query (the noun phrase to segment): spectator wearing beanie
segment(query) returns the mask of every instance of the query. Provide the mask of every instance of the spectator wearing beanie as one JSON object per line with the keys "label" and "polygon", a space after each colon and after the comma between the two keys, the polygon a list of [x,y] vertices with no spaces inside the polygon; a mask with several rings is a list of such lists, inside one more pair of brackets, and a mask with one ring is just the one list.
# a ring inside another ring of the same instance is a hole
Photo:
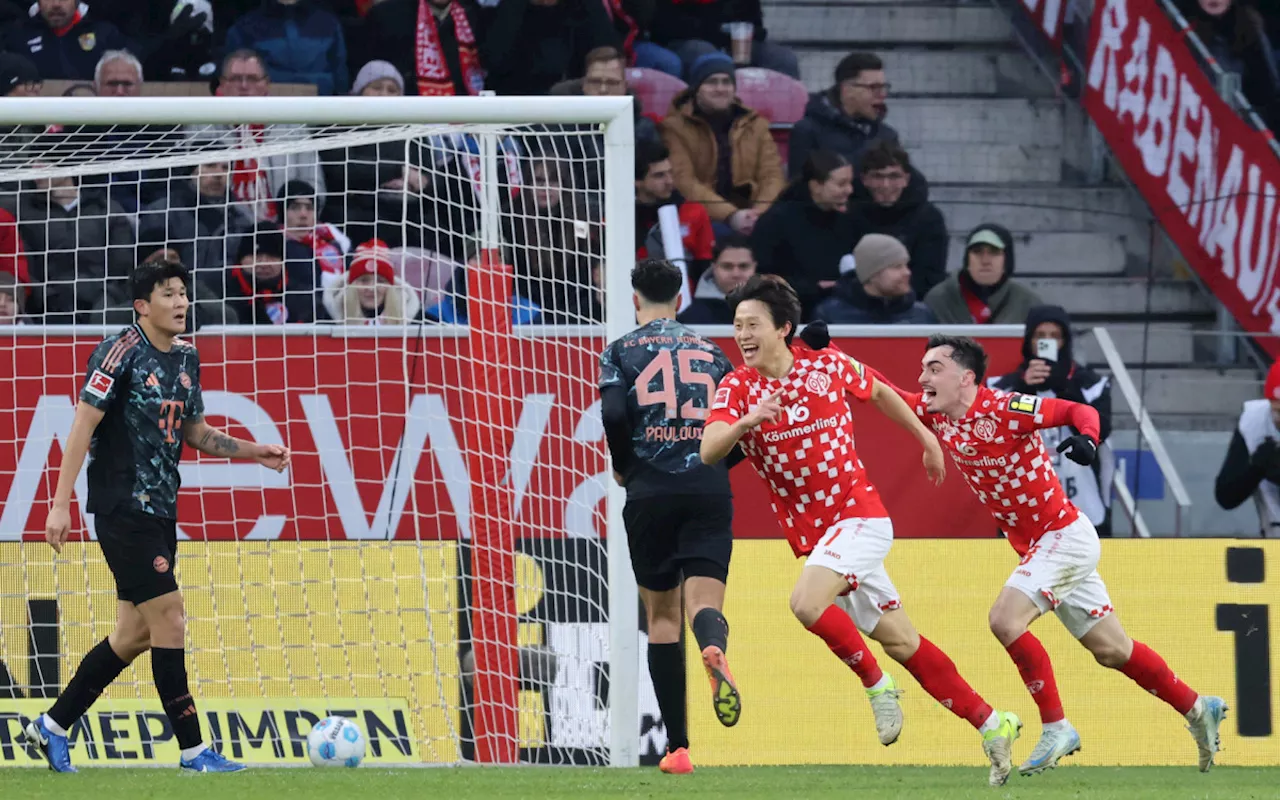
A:
{"label": "spectator wearing beanie", "polygon": [[353,83],[350,94],[354,96],[400,96],[404,94],[404,78],[396,67],[388,61],[382,60],[374,60],[362,65]]}
{"label": "spectator wearing beanie", "polygon": [[227,306],[246,324],[276,325],[314,321],[316,312],[314,277],[314,259],[303,245],[286,239],[280,228],[273,226],[263,226],[253,233],[243,237],[237,251],[236,262],[227,269],[226,282]]}
{"label": "spectator wearing beanie", "polygon": [[734,64],[726,54],[712,53],[700,57],[692,66],[688,88],[676,96],[661,128],[664,141],[670,151],[677,188],[686,199],[704,205],[712,221],[749,236],[760,215],[766,212],[785,186],[779,154],[767,120],[737,100]]}
{"label": "spectator wearing beanie", "polygon": [[751,237],[752,248],[758,261],[760,272],[783,276],[795,289],[802,303],[803,318],[810,319],[817,304],[829,295],[841,274],[840,265],[847,258],[857,239],[852,219],[847,213],[847,203],[853,188],[853,169],[843,157],[831,151],[814,151],[805,163],[801,173],[760,219]]}
{"label": "spectator wearing beanie", "polygon": [[262,5],[237,19],[227,32],[225,50],[229,52],[245,48],[252,49],[260,54],[272,80],[276,82],[314,84],[321,96],[345,94],[349,79],[346,45],[341,24],[337,16],[314,0],[266,0]]}
{"label": "spectator wearing beanie", "polygon": [[973,230],[968,238],[961,270],[933,288],[924,300],[942,324],[1024,324],[1030,308],[1044,303],[1035,292],[1013,279],[1015,256],[1012,236],[1006,228],[992,223],[984,223]]}
{"label": "spectator wearing beanie", "polygon": [[413,289],[397,276],[389,249],[381,240],[371,240],[359,246],[356,250],[349,270],[323,290],[323,305],[330,319],[341,324],[358,325],[396,325],[419,320],[421,312],[421,302]]}
{"label": "spectator wearing beanie", "polygon": [[931,310],[918,299],[911,287],[910,255],[906,247],[894,237],[882,234],[868,234],[859,241],[853,252],[854,270],[842,276],[832,296],[819,305],[815,317],[832,324],[856,324],[879,325],[904,324],[935,324],[937,319]]}
{"label": "spectator wearing beanie", "polygon": [[323,207],[323,198],[317,195],[314,187],[306,181],[294,180],[286,183],[281,193],[279,214],[284,223],[285,236],[290,241],[304,245],[313,255],[322,288],[327,287],[346,272],[346,254],[350,248],[350,240],[333,224],[316,221]]}
{"label": "spectator wearing beanie", "polygon": [[1245,402],[1215,484],[1215,499],[1224,510],[1233,510],[1252,497],[1258,513],[1261,537],[1269,538],[1280,536],[1280,430],[1276,427],[1280,416],[1280,361],[1271,366],[1266,378],[1261,398]]}

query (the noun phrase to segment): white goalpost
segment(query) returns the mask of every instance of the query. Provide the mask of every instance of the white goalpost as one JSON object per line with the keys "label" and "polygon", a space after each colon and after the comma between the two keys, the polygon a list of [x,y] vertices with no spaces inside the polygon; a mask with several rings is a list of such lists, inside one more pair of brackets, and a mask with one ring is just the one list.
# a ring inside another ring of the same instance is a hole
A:
{"label": "white goalpost", "polygon": [[[45,710],[90,648],[112,630],[116,588],[94,539],[83,474],[75,486],[72,543],[57,557],[43,541],[44,520],[90,350],[132,322],[127,273],[144,259],[179,259],[192,271],[190,337],[200,352],[207,418],[238,437],[290,445],[295,461],[285,474],[186,452],[178,508],[177,575],[186,606],[190,680],[205,734],[226,756],[254,764],[305,763],[305,736],[314,721],[334,713],[358,719],[370,741],[369,764],[602,764],[628,767],[662,750],[661,727],[642,661],[638,600],[622,519],[623,492],[611,479],[595,384],[600,350],[635,325],[629,277],[635,254],[633,109],[630,98],[172,97],[8,99],[0,132],[0,767],[43,765],[16,737],[27,719]],[[77,766],[172,764],[178,753],[143,657],[130,667],[71,732]]]}

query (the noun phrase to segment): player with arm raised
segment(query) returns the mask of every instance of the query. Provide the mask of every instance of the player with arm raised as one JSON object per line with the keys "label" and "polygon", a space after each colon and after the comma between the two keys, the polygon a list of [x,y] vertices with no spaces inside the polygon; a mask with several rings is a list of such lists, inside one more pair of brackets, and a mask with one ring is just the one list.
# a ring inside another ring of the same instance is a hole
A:
{"label": "player with arm raised", "polygon": [[989,783],[1002,786],[1011,771],[1011,748],[1022,724],[1014,714],[994,711],[962,678],[950,658],[915,630],[883,565],[894,538],[889,517],[854,448],[853,416],[845,395],[873,405],[890,420],[909,431],[924,448],[924,464],[932,481],[942,483],[945,461],[937,441],[891,388],[874,378],[870,369],[835,349],[813,350],[791,341],[800,317],[800,303],[793,289],[777,275],[756,275],[732,294],[735,336],[745,363],[721,381],[702,439],[701,460],[711,465],[727,455],[739,443],[769,489],[775,514],[797,557],[808,556],[789,603],[796,618],[859,676],[870,700],[880,741],[887,746],[897,740],[903,723],[895,680],[881,670],[858,630],[881,643],[888,655],[906,668],[934,699],[979,730],[991,765]]}
{"label": "player with arm raised", "polygon": [[685,666],[680,638],[682,601],[711,683],[714,712],[724,726],[736,725],[742,708],[739,694],[726,660],[728,625],[722,611],[732,547],[732,502],[726,466],[705,466],[699,458],[699,444],[716,385],[733,368],[718,346],[676,321],[683,273],[668,261],[652,259],[641,261],[631,273],[638,328],[610,344],[601,356],[601,413],[616,478],[628,491],[624,516],[633,568],[645,606],[648,628],[648,666],[668,737],[668,752],[659,764],[663,773],[692,773],[687,741]]}
{"label": "player with arm raised", "polygon": [[95,514],[97,538],[117,586],[118,606],[115,630],[86,654],[73,677],[49,710],[25,726],[25,735],[40,749],[54,772],[75,772],[68,753],[68,731],[112,681],[136,658],[150,649],[154,684],[181,751],[180,768],[195,772],[233,772],[244,768],[203,744],[195,704],[188,687],[184,647],[184,607],[175,577],[177,496],[180,485],[179,465],[184,443],[213,456],[249,459],[281,472],[290,462],[289,450],[279,445],[260,445],[225,435],[204,422],[199,359],[195,346],[178,338],[186,327],[188,271],[179,263],[151,260],[135,269],[130,281],[137,323],[101,341],[91,356],[60,469],[55,495],[46,522],[46,540],[59,554],[70,535],[70,497],[84,461],[89,456],[87,512]]}
{"label": "player with arm raised", "polygon": [[1080,736],[1064,715],[1049,657],[1028,626],[1051,609],[1075,638],[1105,667],[1116,669],[1184,715],[1198,746],[1200,771],[1210,770],[1219,745],[1219,728],[1228,707],[1220,697],[1201,696],[1177,678],[1159,654],[1128,636],[1114,611],[1107,589],[1096,569],[1101,547],[1092,523],[1068,500],[1037,431],[1070,424],[1076,432],[1056,449],[1078,464],[1089,466],[1095,457],[1099,430],[1099,414],[1091,406],[1059,399],[995,391],[982,384],[988,359],[980,344],[967,337],[931,336],[922,363],[919,394],[902,394],[924,423],[935,432],[979,498],[993,514],[1021,560],[999,594],[988,616],[991,630],[1010,655],[1040,711],[1044,733],[1027,761],[1018,768],[1021,774],[1035,774],[1055,766],[1060,759],[1080,749]]}

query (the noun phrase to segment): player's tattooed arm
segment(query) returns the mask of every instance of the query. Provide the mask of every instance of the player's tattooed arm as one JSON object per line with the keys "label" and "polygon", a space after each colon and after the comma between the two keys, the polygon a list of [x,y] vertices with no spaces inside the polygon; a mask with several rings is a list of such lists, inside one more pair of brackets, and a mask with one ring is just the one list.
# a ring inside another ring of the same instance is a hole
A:
{"label": "player's tattooed arm", "polygon": [[290,461],[290,450],[286,447],[274,444],[264,445],[230,436],[207,424],[201,416],[190,420],[184,425],[185,439],[188,445],[199,451],[211,456],[252,460],[277,471],[283,471]]}

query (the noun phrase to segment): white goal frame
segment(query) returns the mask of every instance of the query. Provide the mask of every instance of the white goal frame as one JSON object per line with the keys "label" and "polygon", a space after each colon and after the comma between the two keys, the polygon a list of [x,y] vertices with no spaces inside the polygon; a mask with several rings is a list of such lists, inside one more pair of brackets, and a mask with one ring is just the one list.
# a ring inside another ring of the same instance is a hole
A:
{"label": "white goal frame", "polygon": [[[15,98],[4,101],[5,125],[47,125],[244,124],[373,125],[472,124],[482,125],[573,124],[600,125],[604,136],[605,299],[603,336],[610,342],[635,327],[630,274],[636,249],[634,230],[634,121],[631,97],[272,97]],[[638,590],[631,566],[622,510],[626,495],[620,487],[608,480],[606,493],[609,615],[609,686],[610,766],[623,767],[638,766],[640,738],[638,700],[639,691]],[[482,194],[479,235],[482,248],[492,249],[500,246],[498,160],[500,132],[475,132],[480,144]],[[35,326],[23,333],[54,329]],[[93,173],[92,164],[78,171]]]}

